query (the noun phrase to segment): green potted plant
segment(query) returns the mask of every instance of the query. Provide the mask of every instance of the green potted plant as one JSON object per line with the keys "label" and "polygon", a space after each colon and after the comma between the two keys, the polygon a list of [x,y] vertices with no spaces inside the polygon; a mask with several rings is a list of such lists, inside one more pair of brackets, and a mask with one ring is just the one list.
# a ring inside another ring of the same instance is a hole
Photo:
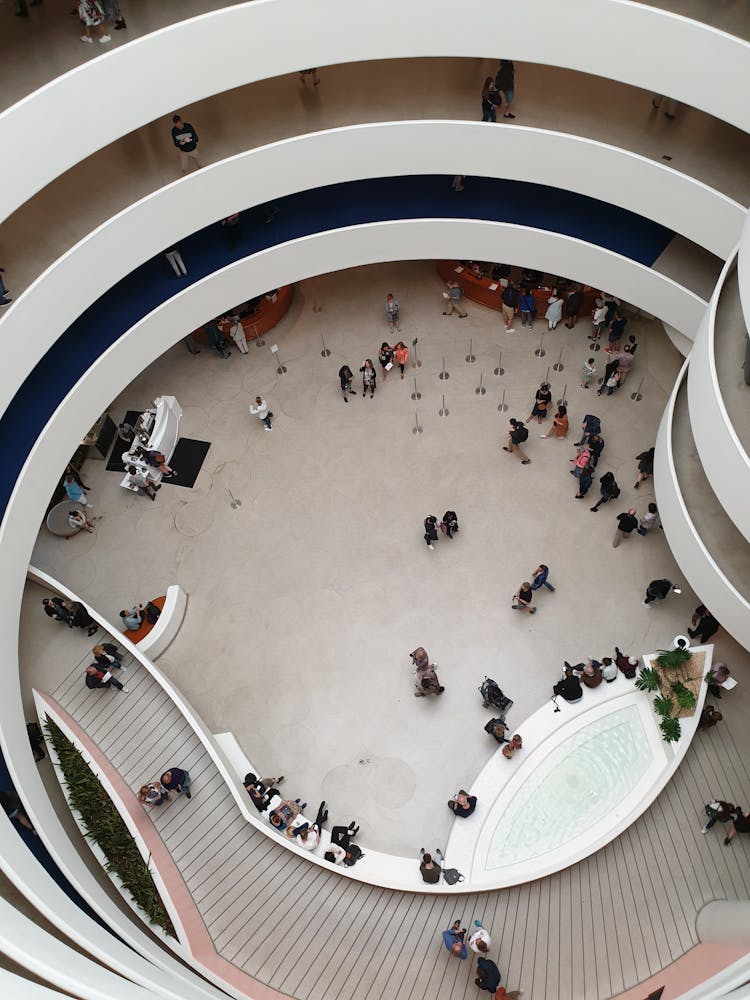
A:
{"label": "green potted plant", "polygon": [[676,681],[671,684],[671,688],[675,695],[677,700],[677,705],[680,710],[690,710],[695,708],[696,702],[696,695],[690,690],[680,681]]}
{"label": "green potted plant", "polygon": [[662,668],[671,670],[681,667],[685,664],[692,658],[692,654],[689,648],[680,647],[670,650],[660,650],[659,655],[655,660]]}
{"label": "green potted plant", "polygon": [[635,683],[635,687],[639,690],[647,692],[653,692],[658,690],[660,681],[658,672],[652,667],[646,667],[641,669]]}
{"label": "green potted plant", "polygon": [[663,739],[668,743],[676,742],[681,737],[681,727],[679,719],[672,717],[662,717],[660,724],[660,728]]}
{"label": "green potted plant", "polygon": [[666,718],[671,716],[674,708],[674,703],[673,699],[665,695],[661,694],[655,697],[653,701],[654,708],[658,715]]}

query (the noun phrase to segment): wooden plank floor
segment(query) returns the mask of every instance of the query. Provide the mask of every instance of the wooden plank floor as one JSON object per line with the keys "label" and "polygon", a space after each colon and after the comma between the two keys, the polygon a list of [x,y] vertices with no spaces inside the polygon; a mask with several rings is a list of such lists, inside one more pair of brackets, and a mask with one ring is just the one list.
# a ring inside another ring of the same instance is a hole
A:
{"label": "wooden plank floor", "polygon": [[530,1000],[601,1000],[637,984],[683,954],[696,942],[695,917],[702,904],[714,898],[745,899],[750,893],[748,838],[737,837],[730,848],[723,848],[720,828],[701,836],[702,804],[715,795],[744,803],[750,800],[750,776],[727,725],[699,734],[676,775],[651,809],[614,842],[570,869],[523,886],[496,892],[423,897],[359,884],[293,855],[247,824],[197,735],[151,675],[131,660],[119,677],[130,692],[90,691],[82,684],[90,647],[52,695],[95,740],[134,790],[173,763],[191,771],[194,794],[150,815],[173,856],[220,953],[250,975],[299,1000],[458,1000],[475,996],[474,962],[450,960],[439,935],[456,917],[467,925],[479,918],[493,935],[492,953],[509,988],[522,987]]}

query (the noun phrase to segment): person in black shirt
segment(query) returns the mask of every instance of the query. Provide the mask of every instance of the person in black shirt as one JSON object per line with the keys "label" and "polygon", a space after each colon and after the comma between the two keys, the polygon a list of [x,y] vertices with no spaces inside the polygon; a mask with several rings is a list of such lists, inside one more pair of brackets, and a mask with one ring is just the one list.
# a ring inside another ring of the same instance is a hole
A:
{"label": "person in black shirt", "polygon": [[482,122],[488,122],[495,123],[497,106],[502,104],[502,98],[495,89],[492,77],[487,77],[484,83],[482,93]]}
{"label": "person in black shirt", "polygon": [[638,521],[635,508],[631,508],[627,512],[617,515],[618,526],[612,542],[612,547],[618,547],[623,538],[627,539],[638,526]]}
{"label": "person in black shirt", "polygon": [[620,496],[620,489],[612,472],[607,472],[599,479],[601,497],[594,506],[590,510],[595,513],[601,505]]}
{"label": "person in black shirt", "polygon": [[638,454],[636,458],[639,474],[634,486],[635,490],[639,488],[641,483],[651,477],[653,473],[653,466],[654,462],[655,448],[651,448]]}
{"label": "person in black shirt", "polygon": [[522,464],[529,464],[530,460],[520,446],[523,443],[528,439],[528,431],[523,422],[511,417],[510,422],[510,429],[506,434],[507,446],[503,446],[504,451],[517,454],[520,459]]}
{"label": "person in black shirt", "polygon": [[499,67],[495,79],[495,89],[502,94],[504,99],[503,104],[504,111],[503,118],[513,119],[517,116],[511,113],[510,108],[514,98],[514,63],[510,60],[501,59]]}
{"label": "person in black shirt", "polygon": [[667,579],[652,580],[647,587],[645,598],[643,602],[644,606],[649,606],[654,602],[664,600],[671,591],[681,595],[681,590],[675,586]]}
{"label": "person in black shirt", "polygon": [[580,701],[583,696],[582,688],[579,679],[573,672],[572,667],[566,667],[564,673],[564,678],[556,683],[553,688],[554,695],[563,697],[567,701],[572,703]]}
{"label": "person in black shirt", "polygon": [[519,291],[517,286],[512,281],[507,284],[501,295],[502,303],[502,308],[504,319],[506,332],[509,333],[515,332],[512,326],[513,321],[519,300]]}
{"label": "person in black shirt", "polygon": [[720,626],[719,622],[702,603],[696,608],[691,621],[693,628],[688,628],[687,633],[692,638],[699,638],[700,644],[705,644],[718,630]]}
{"label": "person in black shirt", "polygon": [[566,318],[565,326],[571,330],[576,324],[583,301],[583,297],[582,292],[578,286],[574,286],[567,294],[564,307],[564,311]]}
{"label": "person in black shirt", "polygon": [[202,167],[197,150],[199,140],[196,131],[192,125],[183,121],[179,115],[173,115],[173,126],[171,130],[172,140],[180,155],[182,173],[187,174],[191,160],[195,165],[196,169]]}
{"label": "person in black shirt", "polygon": [[515,603],[511,605],[513,610],[524,610],[531,614],[536,613],[536,607],[532,605],[533,593],[530,582],[523,582],[514,596]]}
{"label": "person in black shirt", "polygon": [[588,446],[591,456],[591,466],[595,469],[597,465],[604,447],[605,443],[602,437],[598,434],[593,434],[588,441]]}

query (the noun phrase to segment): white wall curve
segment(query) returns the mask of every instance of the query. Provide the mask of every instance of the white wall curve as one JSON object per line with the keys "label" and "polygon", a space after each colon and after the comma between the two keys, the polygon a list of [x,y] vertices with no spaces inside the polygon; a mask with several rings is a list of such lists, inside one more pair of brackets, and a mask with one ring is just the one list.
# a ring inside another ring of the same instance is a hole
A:
{"label": "white wall curve", "polygon": [[[0,528],[0,648],[6,668],[0,674],[0,738],[9,769],[35,823],[55,842],[57,853],[75,875],[75,881],[101,893],[70,843],[51,805],[28,748],[21,699],[17,637],[24,582],[38,528],[59,471],[61,457],[69,454],[91,421],[142,370],[202,318],[214,315],[229,303],[286,281],[357,265],[395,259],[420,259],[453,255],[493,259],[499,247],[512,247],[513,257],[521,263],[557,272],[574,264],[577,277],[598,286],[605,275],[613,291],[652,310],[649,302],[667,297],[684,320],[705,310],[705,303],[661,275],[625,259],[563,236],[495,223],[466,220],[410,220],[357,227],[307,237],[242,260],[189,287],[145,317],[96,361],[71,391],[39,437],[16,484]],[[38,893],[27,892],[28,872],[20,878],[15,860],[7,865],[7,875],[37,903]],[[36,870],[34,878],[50,881],[26,851],[26,859]]]}
{"label": "white wall curve", "polygon": [[688,371],[688,401],[692,432],[703,468],[713,491],[729,517],[741,533],[750,541],[750,512],[746,500],[750,493],[750,459],[737,434],[725,406],[716,368],[715,349],[715,328],[717,308],[725,280],[734,263],[732,257],[724,266],[707,311],[698,328]]}
{"label": "white wall curve", "polygon": [[[378,4],[352,3],[348,0],[255,0],[183,21],[133,41],[61,76],[0,114],[0,148],[14,152],[4,158],[0,180],[0,220],[6,218],[37,191],[85,157],[148,122],[217,93],[310,66],[395,58],[459,57],[496,59],[502,53],[517,61],[562,66],[669,95],[749,132],[750,113],[743,83],[750,77],[750,44],[704,24],[627,0],[527,0],[522,4],[501,0],[476,0],[458,27],[453,0],[382,0]],[[254,44],[248,58],[248,39],[283,39],[283,44]],[[664,59],[665,52],[680,52],[679,60]],[[602,39],[617,36],[617,45],[602,44]],[[697,72],[695,67],[711,65],[711,73]],[[128,94],[128,101],[112,100],[115,94]]]}
{"label": "white wall curve", "polygon": [[703,602],[712,609],[726,630],[746,648],[750,648],[750,605],[726,576],[704,544],[694,525],[682,496],[677,476],[673,452],[672,429],[675,403],[690,363],[686,361],[676,381],[663,415],[657,436],[654,467],[654,483],[658,507],[669,546],[683,574]]}
{"label": "white wall curve", "polygon": [[750,213],[748,213],[742,233],[739,248],[737,261],[738,281],[742,310],[746,328],[750,331]]}
{"label": "white wall curve", "polygon": [[[93,302],[127,274],[171,244],[242,207],[259,204],[293,193],[329,184],[397,174],[458,173],[526,180],[589,195],[651,218],[709,248],[729,253],[736,244],[745,215],[741,206],[698,181],[635,154],[589,140],[554,132],[524,128],[493,128],[481,123],[419,121],[352,126],[290,138],[234,156],[164,187],[115,215],[56,261],[0,316],[0,335],[16,349],[5,358],[5,371],[0,393],[0,413],[4,410],[17,387],[58,337]],[[635,302],[692,338],[703,311],[692,307],[703,301],[683,296],[652,271],[649,278],[617,293],[627,301]],[[613,289],[618,276],[600,265],[611,257],[600,257],[595,287]],[[570,260],[544,270],[584,278],[574,250]],[[515,260],[513,248],[504,247],[502,256]]]}

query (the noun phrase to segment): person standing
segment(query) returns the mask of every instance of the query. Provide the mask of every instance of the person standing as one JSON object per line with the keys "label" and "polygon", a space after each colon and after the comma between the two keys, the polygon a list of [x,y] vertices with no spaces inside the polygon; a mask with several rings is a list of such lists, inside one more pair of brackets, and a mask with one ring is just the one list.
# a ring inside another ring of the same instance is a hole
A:
{"label": "person standing", "polygon": [[652,108],[658,111],[664,102],[664,114],[667,119],[671,121],[675,120],[677,107],[677,102],[672,98],[657,94],[652,94]]}
{"label": "person standing", "polygon": [[536,310],[536,303],[533,295],[528,287],[524,287],[519,299],[519,308],[521,313],[522,327],[528,327],[530,330],[533,326],[533,321]]}
{"label": "person standing", "polygon": [[249,353],[245,331],[239,316],[235,315],[229,318],[228,321],[230,324],[230,335],[241,354],[247,356]]}
{"label": "person standing", "polygon": [[67,496],[68,500],[79,504],[84,507],[94,507],[86,498],[84,488],[80,485],[72,474],[67,474],[64,479],[63,486]]}
{"label": "person standing", "polygon": [[610,353],[615,353],[619,352],[621,340],[628,321],[618,309],[612,322],[611,321],[608,342],[609,346],[605,349]]}
{"label": "person standing", "polygon": [[594,434],[589,438],[587,446],[591,455],[591,464],[594,469],[596,469],[603,450],[605,446],[604,440],[600,434]]}
{"label": "person standing", "polygon": [[475,984],[481,991],[485,991],[495,996],[501,981],[501,975],[497,965],[492,961],[484,957],[477,958],[477,975],[475,980]]}
{"label": "person standing", "polygon": [[578,478],[578,488],[577,492],[573,497],[577,499],[583,499],[587,494],[592,484],[594,473],[594,468],[592,464],[588,464],[580,470],[580,475]]}
{"label": "person standing", "polygon": [[655,447],[651,448],[637,455],[636,459],[638,463],[638,476],[633,489],[639,489],[641,482],[645,481],[653,475],[653,470]]}
{"label": "person standing", "polygon": [[348,403],[348,395],[350,394],[357,395],[356,391],[352,389],[353,374],[349,366],[345,364],[340,368],[338,373],[342,394],[345,402]]}
{"label": "person standing", "polygon": [[700,644],[706,644],[711,637],[717,632],[720,627],[718,620],[714,616],[702,603],[694,611],[691,621],[693,628],[688,628],[687,632],[690,637],[699,639]]}
{"label": "person standing", "polygon": [[528,439],[528,431],[523,422],[519,421],[512,417],[509,422],[511,427],[505,436],[508,445],[502,447],[504,451],[517,455],[523,465],[530,464],[530,460],[520,446]]}
{"label": "person standing", "polygon": [[117,431],[119,440],[124,444],[126,451],[130,451],[136,439],[135,431],[130,423],[123,422],[118,425],[118,429]]}
{"label": "person standing", "polygon": [[396,361],[399,367],[402,381],[404,378],[406,365],[408,362],[409,353],[408,348],[403,341],[399,341],[393,348]]}
{"label": "person standing", "polygon": [[160,781],[163,788],[168,792],[174,791],[177,795],[184,793],[187,798],[191,798],[190,786],[191,782],[190,774],[187,770],[172,766],[165,771],[161,776]]}
{"label": "person standing", "polygon": [[455,311],[461,319],[466,318],[467,314],[460,304],[463,297],[463,290],[457,281],[449,281],[446,284],[449,292],[444,292],[443,296],[450,308],[443,311],[443,316],[449,316]]}
{"label": "person standing", "polygon": [[118,690],[128,693],[128,689],[123,686],[121,682],[112,676],[111,672],[102,670],[97,664],[90,664],[85,671],[85,681],[86,687],[90,689],[107,688],[113,687]]}
{"label": "person standing", "polygon": [[526,422],[530,423],[534,416],[540,425],[548,415],[548,409],[552,400],[552,396],[549,383],[543,382],[540,386],[535,395],[535,399],[531,413]]}
{"label": "person standing", "polygon": [[394,297],[392,293],[388,293],[386,299],[386,314],[391,334],[393,334],[394,330],[400,332],[400,324],[399,319],[400,307],[398,302]]}
{"label": "person standing", "polygon": [[372,360],[368,358],[360,369],[363,380],[363,399],[365,398],[369,388],[371,400],[373,398],[376,387],[376,372]]}
{"label": "person standing", "polygon": [[437,518],[433,515],[429,515],[424,520],[424,538],[428,548],[432,550],[434,549],[434,542],[438,540],[437,527]]}
{"label": "person standing", "polygon": [[383,381],[387,380],[387,372],[393,367],[394,359],[394,349],[386,342],[382,342],[378,356],[382,371]]}
{"label": "person standing", "polygon": [[149,479],[145,473],[141,471],[134,465],[127,466],[129,488],[133,487],[138,491],[145,494],[154,502],[156,498],[156,491],[161,488],[161,484],[155,484]]}
{"label": "person standing", "polygon": [[113,23],[114,30],[124,30],[127,26],[125,20],[121,13],[119,0],[102,0],[104,10],[105,18]]}
{"label": "person standing", "polygon": [[180,155],[182,174],[187,174],[191,161],[197,170],[203,166],[198,155],[198,147],[199,139],[196,131],[190,123],[184,122],[179,115],[175,114],[172,119],[173,125],[171,132],[172,140]]}
{"label": "person standing", "polygon": [[513,599],[516,602],[511,606],[512,610],[521,610],[532,614],[536,613],[536,607],[532,605],[533,595],[531,584],[526,580],[519,587]]}
{"label": "person standing", "polygon": [[507,119],[513,119],[516,117],[510,110],[512,104],[514,99],[515,88],[514,73],[514,63],[510,60],[501,59],[499,67],[495,77],[495,88],[503,97],[502,107],[503,111],[503,117]]}
{"label": "person standing", "polygon": [[548,322],[548,328],[550,331],[555,329],[559,322],[562,316],[563,304],[562,300],[557,293],[557,289],[553,289],[548,301],[548,306],[544,316]]}
{"label": "person standing", "polygon": [[502,304],[502,309],[504,320],[506,333],[511,333],[515,332],[512,324],[515,316],[519,301],[519,292],[518,288],[513,281],[509,281],[507,285],[504,289],[501,296]]}
{"label": "person standing", "polygon": [[569,429],[569,422],[567,414],[567,408],[564,404],[560,404],[557,409],[553,417],[553,425],[550,431],[546,434],[539,435],[542,440],[548,437],[559,439],[566,437]]}
{"label": "person standing", "polygon": [[48,617],[67,625],[71,628],[73,627],[72,618],[72,613],[62,598],[58,597],[46,598],[42,600],[45,612]]}
{"label": "person standing", "polygon": [[620,496],[620,489],[612,472],[606,472],[600,479],[600,498],[590,510],[593,512],[597,512],[600,506]]}
{"label": "person standing", "polygon": [[156,807],[160,806],[166,802],[171,802],[171,797],[167,791],[163,789],[157,781],[155,781],[141,787],[137,795],[137,800],[145,805]]}
{"label": "person standing", "polygon": [[639,526],[637,530],[641,536],[645,536],[649,531],[655,527],[659,518],[657,505],[652,502],[648,504],[647,513],[641,518]]}
{"label": "person standing", "polygon": [[448,509],[444,514],[440,526],[448,538],[452,539],[453,535],[459,531],[459,526],[456,512]]}
{"label": "person standing", "polygon": [[101,44],[105,44],[111,41],[111,36],[107,34],[103,24],[105,14],[100,0],[79,0],[77,11],[80,20],[84,27],[84,33],[81,37],[81,41],[88,44],[92,44],[93,40],[90,29],[95,28]]}
{"label": "person standing", "polygon": [[308,68],[300,71],[299,76],[300,82],[306,86],[307,86],[307,78],[309,75],[312,79],[313,85],[315,87],[319,86],[320,80],[317,68]]}
{"label": "person standing", "polygon": [[582,377],[581,387],[587,389],[588,389],[592,380],[596,375],[597,371],[595,363],[595,359],[592,357],[583,363],[581,371]]}
{"label": "person standing", "polygon": [[495,123],[497,119],[496,117],[497,107],[502,104],[502,98],[495,89],[493,78],[489,75],[485,80],[482,91],[482,122],[488,122]]}
{"label": "person standing", "polygon": [[255,405],[250,404],[250,413],[257,416],[260,421],[264,424],[264,430],[268,431],[272,430],[271,420],[272,414],[269,410],[267,402],[261,396],[256,396]]}
{"label": "person standing", "polygon": [[609,396],[615,385],[613,378],[617,371],[620,363],[614,358],[609,361],[605,368],[605,372],[600,385],[597,391],[597,395],[601,396],[606,390]]}
{"label": "person standing", "polygon": [[118,647],[114,643],[105,642],[95,646],[92,651],[97,664],[107,670],[114,668],[118,669],[122,668],[122,654]]}
{"label": "person standing", "polygon": [[638,526],[638,521],[635,508],[631,508],[627,511],[617,515],[618,526],[612,542],[612,547],[618,547],[623,539],[628,539],[632,533]]}
{"label": "person standing", "polygon": [[574,468],[569,473],[580,479],[583,469],[590,465],[591,457],[591,453],[588,445],[580,445],[578,449],[576,457],[568,461],[574,463]]}
{"label": "person standing", "polygon": [[596,341],[607,324],[607,315],[608,309],[603,298],[596,298],[595,305],[592,315],[592,330],[589,336],[589,340]]}
{"label": "person standing", "polygon": [[575,285],[568,291],[565,302],[565,309],[566,321],[565,326],[569,329],[573,329],[576,324],[583,300],[582,291],[578,285]]}
{"label": "person standing", "polygon": [[681,595],[681,590],[668,579],[659,579],[651,581],[647,587],[643,606],[649,606],[655,602],[664,600],[671,592]]}

